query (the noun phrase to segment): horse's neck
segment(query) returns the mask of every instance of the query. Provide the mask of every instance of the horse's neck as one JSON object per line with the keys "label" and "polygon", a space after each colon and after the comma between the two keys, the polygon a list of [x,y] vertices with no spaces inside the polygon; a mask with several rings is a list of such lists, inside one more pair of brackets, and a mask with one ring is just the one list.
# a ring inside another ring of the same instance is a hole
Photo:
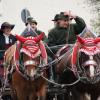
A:
{"label": "horse's neck", "polygon": [[67,53],[63,55],[65,56],[58,62],[57,67],[57,72],[59,73],[63,72],[66,67],[70,67],[71,65],[71,53],[69,56]]}

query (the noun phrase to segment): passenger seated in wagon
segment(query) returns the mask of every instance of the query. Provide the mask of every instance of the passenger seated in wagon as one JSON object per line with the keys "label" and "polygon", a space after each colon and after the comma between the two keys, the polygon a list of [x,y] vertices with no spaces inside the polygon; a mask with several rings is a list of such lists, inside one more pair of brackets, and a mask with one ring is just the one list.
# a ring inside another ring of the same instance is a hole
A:
{"label": "passenger seated in wagon", "polygon": [[16,37],[14,35],[13,36],[11,32],[15,25],[9,23],[9,22],[6,22],[2,23],[0,31],[0,78],[2,79],[3,76],[4,78],[4,65],[3,67],[4,59],[4,54],[6,50],[16,42]]}

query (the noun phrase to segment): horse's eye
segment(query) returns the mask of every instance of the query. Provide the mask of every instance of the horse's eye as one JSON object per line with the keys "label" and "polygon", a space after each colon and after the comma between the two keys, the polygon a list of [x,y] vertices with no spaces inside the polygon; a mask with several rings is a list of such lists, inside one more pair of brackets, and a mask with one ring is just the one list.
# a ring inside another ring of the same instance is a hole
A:
{"label": "horse's eye", "polygon": [[79,62],[82,63],[88,60],[89,60],[89,55],[85,54],[84,52],[80,52],[79,55]]}
{"label": "horse's eye", "polygon": [[100,57],[100,53],[98,53],[94,55],[93,58],[96,62],[99,62]]}

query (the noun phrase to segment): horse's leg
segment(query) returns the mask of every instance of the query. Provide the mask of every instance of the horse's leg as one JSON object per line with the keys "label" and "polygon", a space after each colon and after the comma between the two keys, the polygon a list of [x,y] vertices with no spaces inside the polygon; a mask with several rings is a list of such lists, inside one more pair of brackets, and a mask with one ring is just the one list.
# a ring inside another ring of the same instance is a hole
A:
{"label": "horse's leg", "polygon": [[100,96],[96,99],[99,100],[100,100]]}
{"label": "horse's leg", "polygon": [[28,92],[26,88],[22,87],[17,87],[16,85],[15,90],[16,88],[16,93],[18,100],[28,100]]}
{"label": "horse's leg", "polygon": [[27,100],[27,94],[25,92],[21,91],[17,91],[17,96],[18,100]]}
{"label": "horse's leg", "polygon": [[27,89],[27,87],[28,85],[26,80],[16,71],[15,71],[12,76],[12,86],[16,91],[16,93],[18,100],[27,100],[28,93],[29,93]]}
{"label": "horse's leg", "polygon": [[39,90],[38,95],[38,99],[41,100],[45,100],[46,98],[46,85],[43,85],[41,89]]}
{"label": "horse's leg", "polygon": [[38,98],[38,97],[35,92],[33,92],[28,96],[28,100],[37,100]]}
{"label": "horse's leg", "polygon": [[11,89],[11,96],[12,100],[18,100],[17,97],[17,95],[15,91]]}
{"label": "horse's leg", "polygon": [[90,100],[90,99],[89,95],[85,93],[81,93],[79,90],[78,92],[76,88],[72,88],[71,91],[71,95],[69,95],[69,99],[67,100]]}
{"label": "horse's leg", "polygon": [[97,96],[94,92],[94,94],[91,94],[91,100],[100,100],[98,97],[98,94]]}
{"label": "horse's leg", "polygon": [[[86,94],[81,94],[80,99],[81,100],[91,100],[90,96],[89,95],[85,93]],[[93,100],[94,100],[94,99],[93,98]]]}
{"label": "horse's leg", "polygon": [[14,89],[13,85],[11,81],[9,84],[11,92],[11,96],[12,100],[19,100],[17,98],[17,94],[15,88]]}

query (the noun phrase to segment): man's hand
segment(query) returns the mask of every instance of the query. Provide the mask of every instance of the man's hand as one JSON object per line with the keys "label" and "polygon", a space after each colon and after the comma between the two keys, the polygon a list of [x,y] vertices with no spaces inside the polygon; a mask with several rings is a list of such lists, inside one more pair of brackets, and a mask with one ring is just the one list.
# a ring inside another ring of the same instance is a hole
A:
{"label": "man's hand", "polygon": [[75,14],[71,14],[73,13],[69,10],[70,11],[66,11],[65,10],[64,15],[68,15],[69,17],[73,19],[74,18],[76,18],[76,15]]}

